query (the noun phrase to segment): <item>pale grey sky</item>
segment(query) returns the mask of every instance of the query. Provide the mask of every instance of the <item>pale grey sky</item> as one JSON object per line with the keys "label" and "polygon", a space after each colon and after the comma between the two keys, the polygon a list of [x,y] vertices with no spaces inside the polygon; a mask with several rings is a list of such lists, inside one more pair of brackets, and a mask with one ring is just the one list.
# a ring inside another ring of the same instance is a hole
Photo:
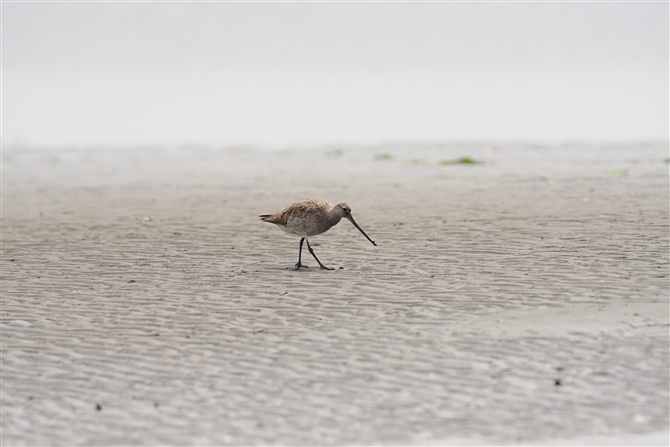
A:
{"label": "pale grey sky", "polygon": [[370,143],[385,141],[427,141],[460,139],[557,141],[578,139],[601,141],[668,139],[668,3],[158,3],[2,3],[3,135],[4,144],[67,145],[202,144],[212,145],[245,144],[280,146],[295,144]]}

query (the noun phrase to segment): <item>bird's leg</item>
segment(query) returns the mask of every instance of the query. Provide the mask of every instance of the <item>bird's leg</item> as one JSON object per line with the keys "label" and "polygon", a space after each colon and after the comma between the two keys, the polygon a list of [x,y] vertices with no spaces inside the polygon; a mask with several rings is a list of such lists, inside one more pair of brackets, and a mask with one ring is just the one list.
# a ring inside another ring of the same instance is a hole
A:
{"label": "bird's leg", "polygon": [[299,259],[297,264],[295,266],[298,271],[300,267],[309,268],[308,266],[302,264],[301,261],[301,255],[304,239],[305,241],[305,238],[301,238],[300,242]]}
{"label": "bird's leg", "polygon": [[323,265],[319,259],[316,256],[314,252],[309,243],[309,240],[307,239],[308,250],[317,261],[319,264],[321,269],[330,270],[334,270],[334,268],[329,268]]}

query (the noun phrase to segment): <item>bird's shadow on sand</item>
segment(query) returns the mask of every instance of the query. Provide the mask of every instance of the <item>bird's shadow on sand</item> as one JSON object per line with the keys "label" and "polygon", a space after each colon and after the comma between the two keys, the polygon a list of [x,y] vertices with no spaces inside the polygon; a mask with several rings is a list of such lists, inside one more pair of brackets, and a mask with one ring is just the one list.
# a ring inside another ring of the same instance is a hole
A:
{"label": "bird's shadow on sand", "polygon": [[324,272],[322,273],[333,272],[339,270],[344,270],[339,266],[335,267],[334,270],[326,270],[320,269],[318,265],[314,266],[309,266],[309,268],[304,268],[297,269],[292,266],[263,265],[256,265],[252,268],[258,271],[277,272],[283,272],[299,274],[300,273],[305,273]]}

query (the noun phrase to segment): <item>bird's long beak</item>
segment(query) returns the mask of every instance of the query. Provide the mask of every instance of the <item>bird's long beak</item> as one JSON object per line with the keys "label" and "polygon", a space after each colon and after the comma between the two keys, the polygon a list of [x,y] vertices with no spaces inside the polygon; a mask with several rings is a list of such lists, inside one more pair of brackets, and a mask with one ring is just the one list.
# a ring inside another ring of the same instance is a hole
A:
{"label": "bird's long beak", "polygon": [[349,215],[345,216],[367,239],[374,245],[377,246],[377,244],[372,240],[370,238],[358,224],[354,221],[354,220],[350,213]]}

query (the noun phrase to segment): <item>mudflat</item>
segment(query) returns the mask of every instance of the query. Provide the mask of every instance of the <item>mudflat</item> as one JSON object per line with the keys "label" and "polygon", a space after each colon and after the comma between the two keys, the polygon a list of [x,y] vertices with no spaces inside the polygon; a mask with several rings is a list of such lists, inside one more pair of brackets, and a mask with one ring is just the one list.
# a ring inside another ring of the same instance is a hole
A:
{"label": "mudflat", "polygon": [[[3,154],[2,229],[2,445],[199,445],[484,444],[669,444],[669,213],[667,144],[529,146],[510,144],[443,144],[263,150],[249,148],[5,149]],[[322,271],[305,249],[302,261],[312,268],[294,271],[300,240],[257,218],[308,198],[348,202],[356,221],[379,246],[373,246],[346,220],[310,241],[321,261],[335,271]]]}

